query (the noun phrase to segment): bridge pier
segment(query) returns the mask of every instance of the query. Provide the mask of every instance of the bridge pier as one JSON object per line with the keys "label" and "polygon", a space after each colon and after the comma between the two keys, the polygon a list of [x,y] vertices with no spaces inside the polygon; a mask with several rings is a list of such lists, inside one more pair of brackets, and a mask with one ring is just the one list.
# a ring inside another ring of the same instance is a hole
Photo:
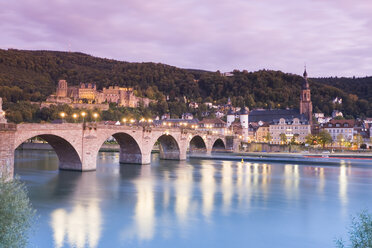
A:
{"label": "bridge pier", "polygon": [[11,124],[0,124],[0,177],[12,178],[14,174],[14,145],[16,126]]}

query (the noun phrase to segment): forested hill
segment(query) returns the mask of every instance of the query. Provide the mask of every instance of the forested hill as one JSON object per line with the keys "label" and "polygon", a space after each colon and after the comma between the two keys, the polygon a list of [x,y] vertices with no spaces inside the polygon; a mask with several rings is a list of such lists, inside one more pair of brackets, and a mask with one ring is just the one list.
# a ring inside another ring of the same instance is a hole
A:
{"label": "forested hill", "polygon": [[[80,53],[59,52],[51,51],[28,51],[11,49],[5,50],[0,50],[0,97],[9,102],[28,101],[44,101],[48,95],[54,92],[59,79],[66,79],[70,85],[76,85],[80,82],[95,82],[99,89],[110,85],[127,86],[133,86],[136,90],[136,94],[159,100],[160,104],[166,109],[164,101],[165,96],[169,96],[168,104],[179,102],[177,113],[185,110],[186,105],[181,109],[185,97],[190,101],[204,102],[209,101],[215,101],[219,103],[225,103],[230,96],[233,104],[239,106],[245,105],[251,108],[298,108],[299,102],[300,88],[303,80],[301,76],[275,71],[262,70],[257,72],[233,71],[234,76],[226,77],[217,72],[209,72],[201,70],[183,69],[168,65],[152,63],[132,63],[94,57]],[[327,79],[310,79],[314,112],[321,111],[329,114],[336,108],[350,116],[372,116],[371,85],[367,79]],[[336,106],[331,101],[336,97],[340,97],[344,100],[341,105]]]}
{"label": "forested hill", "polygon": [[352,77],[354,78],[336,77],[331,77],[327,78],[318,78],[314,79],[315,81],[332,86],[342,89],[346,92],[357,95],[358,97],[369,101],[370,102],[372,102],[372,77],[366,77],[360,78]]}

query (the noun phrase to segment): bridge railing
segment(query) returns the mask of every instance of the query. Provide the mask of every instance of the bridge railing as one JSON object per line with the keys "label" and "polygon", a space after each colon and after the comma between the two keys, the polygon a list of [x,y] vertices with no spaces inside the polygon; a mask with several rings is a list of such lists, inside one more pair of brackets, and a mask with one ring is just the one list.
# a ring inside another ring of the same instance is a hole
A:
{"label": "bridge railing", "polygon": [[0,131],[15,131],[16,129],[16,124],[10,123],[1,123],[0,126]]}

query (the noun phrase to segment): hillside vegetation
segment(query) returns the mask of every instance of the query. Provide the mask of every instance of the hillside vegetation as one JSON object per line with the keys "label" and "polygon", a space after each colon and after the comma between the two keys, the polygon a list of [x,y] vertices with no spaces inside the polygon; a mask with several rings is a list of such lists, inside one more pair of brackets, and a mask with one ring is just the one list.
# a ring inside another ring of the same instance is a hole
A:
{"label": "hillside vegetation", "polygon": [[[22,103],[27,109],[30,101],[44,101],[46,97],[54,92],[59,79],[66,79],[70,85],[76,85],[82,82],[94,82],[101,89],[110,85],[131,86],[135,88],[137,95],[149,97],[158,100],[158,103],[150,107],[150,114],[157,115],[170,111],[173,116],[179,116],[182,112],[189,111],[186,101],[226,103],[228,97],[230,97],[234,105],[252,108],[298,108],[300,91],[303,77],[278,71],[261,70],[256,72],[234,71],[232,77],[226,77],[217,72],[183,69],[163,64],[149,63],[132,63],[94,57],[86,54],[78,53],[47,51],[29,51],[10,49],[8,50],[0,50],[0,95],[6,103],[4,107],[12,110],[19,111],[20,107],[11,103]],[[355,79],[351,78],[312,78],[310,82],[314,112],[323,112],[328,115],[335,109],[340,110],[349,117],[359,117],[372,116],[371,86],[372,78]],[[343,101],[342,105],[336,105],[331,102],[336,97],[341,97]],[[34,118],[36,109],[28,110],[32,116],[31,121],[39,121],[44,119]],[[22,121],[19,117],[17,121]],[[170,100],[165,101],[166,97]]]}

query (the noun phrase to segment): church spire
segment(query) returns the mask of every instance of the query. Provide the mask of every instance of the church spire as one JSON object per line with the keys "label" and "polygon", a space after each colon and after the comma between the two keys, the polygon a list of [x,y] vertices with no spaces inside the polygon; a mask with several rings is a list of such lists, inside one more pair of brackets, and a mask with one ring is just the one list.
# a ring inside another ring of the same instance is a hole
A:
{"label": "church spire", "polygon": [[303,80],[301,93],[300,100],[300,114],[303,114],[308,120],[311,126],[312,124],[312,109],[311,94],[307,76],[306,65],[305,66],[303,76],[304,79]]}
{"label": "church spire", "polygon": [[307,77],[308,75],[306,70],[306,66],[305,64],[303,76],[304,80],[302,85],[302,89],[305,90],[305,89],[309,89],[308,77]]}

